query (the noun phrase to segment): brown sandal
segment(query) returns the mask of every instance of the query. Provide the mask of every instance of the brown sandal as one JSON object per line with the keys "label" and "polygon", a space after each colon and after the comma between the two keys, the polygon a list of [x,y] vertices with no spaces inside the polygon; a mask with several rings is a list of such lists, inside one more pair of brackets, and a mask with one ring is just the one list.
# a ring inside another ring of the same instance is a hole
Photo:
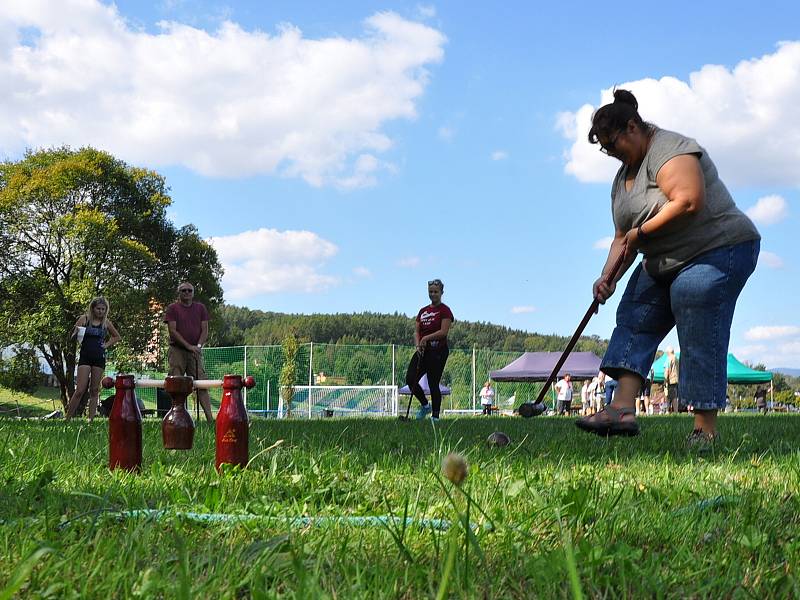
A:
{"label": "brown sandal", "polygon": [[602,421],[592,420],[593,415],[579,419],[575,422],[576,426],[582,430],[602,436],[614,436],[618,435],[629,436],[635,436],[639,434],[640,430],[638,422],[635,421],[623,422],[621,417],[626,414],[635,414],[635,408],[615,408],[609,404],[596,415],[605,412],[608,418]]}

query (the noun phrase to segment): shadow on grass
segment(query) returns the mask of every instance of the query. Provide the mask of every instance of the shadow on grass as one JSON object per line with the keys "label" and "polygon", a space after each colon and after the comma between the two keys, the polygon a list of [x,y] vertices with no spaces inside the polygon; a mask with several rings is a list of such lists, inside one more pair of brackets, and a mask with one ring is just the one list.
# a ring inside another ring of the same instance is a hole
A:
{"label": "shadow on grass", "polygon": [[42,405],[18,404],[15,402],[0,402],[0,418],[13,418],[18,417],[22,418],[41,417],[53,411],[52,404]]}
{"label": "shadow on grass", "polygon": [[20,417],[25,418],[42,416],[62,407],[60,399],[60,390],[56,388],[40,386],[30,393],[15,392],[0,386],[0,417]]}

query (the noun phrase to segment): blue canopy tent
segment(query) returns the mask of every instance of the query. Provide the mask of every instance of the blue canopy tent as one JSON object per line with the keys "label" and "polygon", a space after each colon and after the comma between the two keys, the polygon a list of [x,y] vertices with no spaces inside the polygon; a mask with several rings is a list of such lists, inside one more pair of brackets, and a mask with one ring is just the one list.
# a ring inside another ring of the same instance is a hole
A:
{"label": "blue canopy tent", "polygon": [[[424,374],[419,381],[425,395],[430,395],[430,389],[427,377],[427,374]],[[440,383],[439,388],[442,395],[450,395],[452,390],[448,387]],[[398,392],[401,395],[411,395],[411,391],[408,385],[406,385],[399,389]]]}
{"label": "blue canopy tent", "polygon": [[[501,369],[490,372],[490,380],[501,382],[546,382],[563,353],[557,352],[525,352],[519,357]],[[568,373],[574,381],[591,379],[598,374],[601,362],[601,358],[591,352],[573,352],[568,357],[558,372],[558,378]],[[555,409],[555,396],[553,392],[553,401]]]}
{"label": "blue canopy tent", "polygon": [[[534,382],[546,382],[561,355],[561,352],[526,352],[519,357],[501,369],[490,372],[490,378],[495,381]],[[572,352],[558,372],[559,377],[569,373],[573,380],[580,380],[591,379],[598,374],[601,362],[600,358],[592,352]]]}

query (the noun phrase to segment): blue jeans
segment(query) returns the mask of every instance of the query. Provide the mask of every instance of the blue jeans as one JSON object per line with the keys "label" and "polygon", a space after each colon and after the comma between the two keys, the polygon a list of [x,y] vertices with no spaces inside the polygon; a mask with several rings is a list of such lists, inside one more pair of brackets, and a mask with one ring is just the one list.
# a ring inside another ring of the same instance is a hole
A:
{"label": "blue jeans", "polygon": [[755,240],[714,249],[698,256],[668,279],[655,280],[639,264],[632,274],[617,310],[617,322],[600,369],[614,379],[622,373],[631,372],[639,375],[644,381],[649,372],[659,344],[675,325],[681,349],[678,392],[681,401],[700,410],[724,409],[727,385],[727,356],[731,324],[737,299],[747,280],[755,269],[761,241]]}

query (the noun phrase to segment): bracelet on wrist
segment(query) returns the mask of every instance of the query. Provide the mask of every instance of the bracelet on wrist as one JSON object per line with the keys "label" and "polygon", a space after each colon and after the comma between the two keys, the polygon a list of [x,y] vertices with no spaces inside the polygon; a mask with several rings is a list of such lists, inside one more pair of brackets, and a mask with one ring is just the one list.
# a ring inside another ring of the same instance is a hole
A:
{"label": "bracelet on wrist", "polygon": [[649,239],[649,235],[644,233],[642,228],[644,224],[640,224],[637,228],[637,235],[638,239],[642,241],[646,241]]}

